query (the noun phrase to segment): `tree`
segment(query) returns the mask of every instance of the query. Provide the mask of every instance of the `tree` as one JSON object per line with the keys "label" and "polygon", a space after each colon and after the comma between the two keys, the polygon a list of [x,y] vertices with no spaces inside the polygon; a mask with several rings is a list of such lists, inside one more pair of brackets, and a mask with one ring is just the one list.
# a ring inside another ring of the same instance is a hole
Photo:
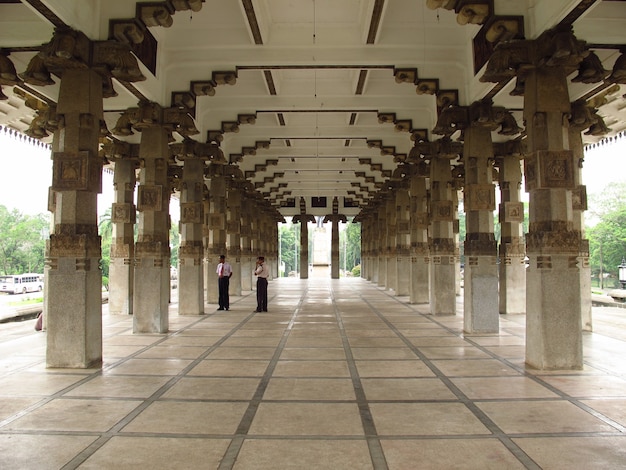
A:
{"label": "tree", "polygon": [[339,249],[342,257],[340,264],[343,268],[345,266],[346,271],[351,271],[355,266],[360,264],[361,260],[361,227],[360,223],[354,223],[351,218],[346,225],[344,231],[340,233],[340,244],[343,250]]}
{"label": "tree", "polygon": [[285,265],[285,273],[287,274],[291,271],[297,271],[297,265],[296,267],[299,235],[299,224],[280,224],[279,228],[280,250],[280,259]]}
{"label": "tree", "polygon": [[590,262],[592,273],[599,275],[603,273],[617,274],[617,267],[621,262],[622,258],[626,256],[626,204],[620,196],[626,188],[626,183],[611,183],[598,195],[590,198],[590,206],[594,210],[590,210],[592,223],[598,222],[594,225],[586,227],[586,237],[589,241],[590,249]]}
{"label": "tree", "polygon": [[98,228],[98,232],[101,238],[101,259],[102,257],[101,265],[103,279],[104,278],[108,279],[109,275],[110,257],[110,253],[112,241],[112,232],[113,226],[111,220],[111,207],[109,207],[102,216],[99,217]]}
{"label": "tree", "polygon": [[27,272],[43,273],[45,253],[45,238],[49,225],[49,214],[39,214],[34,216],[24,215],[16,209],[10,212],[5,206],[0,205],[0,271],[4,274],[21,274]]}

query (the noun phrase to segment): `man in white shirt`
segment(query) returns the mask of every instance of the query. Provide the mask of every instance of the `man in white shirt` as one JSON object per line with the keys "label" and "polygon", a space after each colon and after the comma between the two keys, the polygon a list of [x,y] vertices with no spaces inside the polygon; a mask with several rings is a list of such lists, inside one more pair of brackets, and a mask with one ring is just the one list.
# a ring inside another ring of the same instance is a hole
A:
{"label": "man in white shirt", "polygon": [[231,265],[225,261],[225,255],[220,255],[219,261],[216,271],[218,278],[219,308],[216,310],[229,310],[229,280],[233,273]]}
{"label": "man in white shirt", "polygon": [[267,288],[268,284],[269,270],[265,264],[263,256],[259,256],[256,263],[256,268],[253,275],[257,276],[257,308],[254,312],[267,312]]}

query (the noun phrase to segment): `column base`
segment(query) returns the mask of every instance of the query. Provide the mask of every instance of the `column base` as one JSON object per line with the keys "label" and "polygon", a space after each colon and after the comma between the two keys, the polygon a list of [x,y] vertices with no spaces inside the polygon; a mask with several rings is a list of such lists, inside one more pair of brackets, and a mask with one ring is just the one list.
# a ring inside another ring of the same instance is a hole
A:
{"label": "column base", "polygon": [[133,320],[133,333],[167,333],[169,326],[169,314],[168,309],[170,286],[170,278],[169,259],[161,265],[151,258],[139,259],[135,270],[135,286],[133,300],[134,311]]}
{"label": "column base", "polygon": [[434,315],[456,315],[456,296],[455,289],[456,281],[454,255],[432,256],[433,261],[431,265],[431,280],[430,295],[431,313]]}
{"label": "column base", "polygon": [[583,366],[583,356],[581,322],[581,295],[580,274],[575,255],[543,255],[529,254],[530,264],[527,275],[527,291],[534,294],[527,296],[526,331],[526,363],[533,368],[544,370],[580,370]]}
{"label": "column base", "polygon": [[471,256],[466,258],[470,262],[466,262],[464,273],[464,333],[471,334],[499,333],[498,288],[498,274],[495,256]]}
{"label": "column base", "polygon": [[[60,258],[56,260],[56,268],[48,270],[46,290],[47,296],[46,326],[47,330],[46,363],[47,368],[88,368],[100,366],[102,362],[102,280],[101,271],[97,268],[99,259],[81,260],[74,258]],[[85,269],[78,269],[78,265],[84,265]]]}
{"label": "column base", "polygon": [[204,313],[203,268],[202,263],[194,262],[194,259],[181,259],[179,264],[178,277],[178,311],[179,315],[203,315]]}

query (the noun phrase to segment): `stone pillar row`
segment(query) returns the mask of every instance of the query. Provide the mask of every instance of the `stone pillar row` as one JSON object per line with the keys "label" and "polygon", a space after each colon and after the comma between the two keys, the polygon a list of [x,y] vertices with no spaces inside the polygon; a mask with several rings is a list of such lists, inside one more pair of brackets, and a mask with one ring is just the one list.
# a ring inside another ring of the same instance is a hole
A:
{"label": "stone pillar row", "polygon": [[[56,29],[50,42],[43,45],[22,76],[29,85],[44,86],[55,83],[45,75],[53,74],[60,78],[58,104],[39,112],[29,131],[35,133],[40,125],[53,132],[52,157],[53,173],[49,204],[52,215],[51,233],[46,249],[44,314],[47,333],[46,365],[57,368],[98,368],[102,363],[101,241],[98,232],[97,194],[101,191],[103,157],[99,153],[101,135],[108,133],[103,116],[103,98],[116,96],[112,78],[134,83],[145,79],[128,45],[113,41],[92,41],[82,33],[65,27]],[[163,108],[157,104],[142,102],[136,107],[123,112],[112,134],[127,136],[136,131],[141,133],[140,145],[133,145],[113,140],[103,146],[102,152],[114,165],[114,200],[111,213],[112,235],[109,302],[112,313],[133,314],[133,332],[138,333],[165,333],[168,328],[168,308],[170,287],[169,206],[172,186],[168,172],[173,155],[183,162],[181,193],[180,314],[204,314],[203,247],[209,252],[225,249],[227,241],[237,246],[237,238],[226,239],[227,220],[236,234],[237,220],[243,217],[238,189],[234,186],[228,208],[224,202],[225,184],[219,170],[210,175],[211,192],[207,191],[203,181],[207,160],[219,160],[222,165],[226,163],[213,144],[200,144],[188,138],[198,132],[190,115],[177,108]],[[277,235],[276,216],[265,214],[258,218],[262,204],[254,203],[247,214],[253,228],[242,227],[241,252],[249,257],[254,249],[260,248],[261,234],[265,240],[265,256],[276,265]],[[185,139],[182,144],[168,145],[174,131]],[[139,172],[136,209],[132,202]],[[251,282],[241,279],[241,286],[250,288]],[[234,248],[235,261],[240,254],[238,246]],[[133,237],[136,223],[138,231],[136,244]]]}
{"label": "stone pillar row", "polygon": [[[495,50],[481,81],[502,82],[514,77],[518,80],[514,92],[524,96],[524,121],[527,125],[524,146],[517,140],[494,145],[491,139],[492,131],[514,137],[520,130],[511,114],[487,101],[476,102],[467,107],[453,106],[443,109],[433,132],[445,136],[434,142],[418,141],[406,162],[413,168],[405,174],[409,175],[411,265],[410,302],[429,304],[433,315],[455,314],[455,281],[458,263],[458,222],[455,218],[457,189],[463,188],[466,227],[464,279],[464,333],[469,334],[499,333],[499,314],[526,313],[526,364],[539,369],[580,369],[582,365],[582,331],[592,330],[588,242],[584,237],[583,213],[586,208],[586,194],[582,179],[583,150],[581,132],[590,127],[599,128],[596,112],[583,102],[570,103],[566,81],[589,52],[585,43],[576,39],[570,29],[556,28],[533,40],[511,41]],[[396,184],[394,190],[372,200],[357,218],[362,224],[363,262],[362,277],[403,296],[403,289],[390,266],[403,258],[397,254],[404,249],[404,187]],[[524,241],[523,229],[524,214],[520,194],[521,180],[523,159],[526,188],[530,195],[530,225]],[[494,236],[495,181],[500,187],[499,221],[502,235],[498,253]],[[462,134],[456,143],[449,138],[460,130]]]}

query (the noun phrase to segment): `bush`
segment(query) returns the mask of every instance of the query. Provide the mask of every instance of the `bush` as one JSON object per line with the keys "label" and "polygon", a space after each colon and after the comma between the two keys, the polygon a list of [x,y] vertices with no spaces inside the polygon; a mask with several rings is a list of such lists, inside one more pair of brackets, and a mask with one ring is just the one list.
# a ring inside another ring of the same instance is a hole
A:
{"label": "bush", "polygon": [[109,284],[109,278],[105,276],[102,276],[102,284],[105,289],[108,290]]}
{"label": "bush", "polygon": [[360,277],[361,271],[361,264],[357,265],[351,270],[353,276],[356,277]]}

